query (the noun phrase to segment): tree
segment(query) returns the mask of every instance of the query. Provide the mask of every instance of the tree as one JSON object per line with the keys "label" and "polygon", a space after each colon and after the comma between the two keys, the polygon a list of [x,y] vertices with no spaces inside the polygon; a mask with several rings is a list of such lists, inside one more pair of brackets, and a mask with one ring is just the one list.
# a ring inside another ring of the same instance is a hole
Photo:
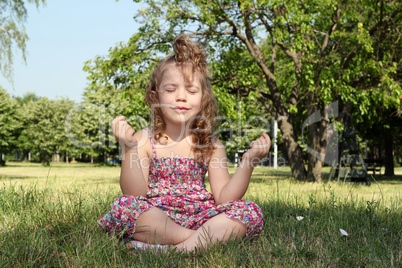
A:
{"label": "tree", "polygon": [[[257,66],[266,86],[254,88],[259,100],[263,101],[265,106],[272,106],[278,119],[284,145],[294,177],[298,180],[306,180],[321,181],[321,170],[327,147],[327,128],[336,116],[324,107],[338,100],[342,103],[350,102],[358,105],[362,115],[367,114],[372,99],[392,105],[398,105],[401,89],[394,77],[396,70],[392,49],[400,45],[400,33],[395,29],[391,35],[385,33],[399,24],[402,10],[397,1],[320,1],[316,0],[304,1],[229,1],[150,1],[144,1],[147,5],[136,17],[137,21],[142,24],[138,32],[132,36],[128,43],[115,48],[109,60],[103,64],[105,77],[112,79],[119,84],[127,68],[141,70],[159,55],[170,52],[170,45],[178,34],[185,33],[198,38],[212,54],[212,60],[234,47],[239,47],[253,59],[253,66]],[[319,115],[317,122],[308,123],[308,144],[304,147],[308,149],[308,176],[304,166],[300,141],[296,134],[303,130],[308,119],[311,115]],[[373,46],[380,44],[379,40],[385,40],[389,45],[383,57],[373,57]],[[366,89],[366,81],[375,77],[372,87]],[[244,77],[245,82],[253,82]],[[280,64],[289,68],[284,70]]]}
{"label": "tree", "polygon": [[26,105],[27,111],[26,115],[27,127],[22,132],[22,134],[26,139],[30,141],[30,150],[39,155],[40,161],[47,165],[50,164],[52,155],[68,151],[69,143],[64,131],[64,126],[63,122],[65,121],[67,113],[72,109],[74,102],[65,99],[55,100],[50,100],[46,98],[40,98],[39,100],[30,102]]}
{"label": "tree", "polygon": [[221,53],[210,65],[212,72],[212,85],[213,91],[218,101],[219,109],[219,115],[216,122],[217,126],[216,132],[220,134],[219,138],[225,146],[228,157],[232,159],[237,151],[249,148],[250,142],[258,137],[262,131],[269,132],[272,112],[271,105],[267,102],[260,102],[256,89],[261,90],[265,88],[264,80],[259,68],[254,65],[254,60],[243,50],[239,47],[234,45],[227,50]]}
{"label": "tree", "polygon": [[38,96],[34,93],[30,92],[21,97],[14,97],[14,99],[18,105],[17,106],[18,114],[18,118],[21,124],[21,127],[19,131],[18,135],[16,135],[17,141],[16,153],[22,153],[24,161],[28,161],[29,157],[30,149],[31,151],[32,145],[31,140],[25,135],[27,131],[22,131],[29,127],[29,108],[33,105],[30,103],[38,101],[41,97]]}
{"label": "tree", "polygon": [[[354,16],[359,19],[354,34],[342,39],[348,39],[343,48],[343,61],[338,71],[340,79],[337,86],[346,89],[342,99],[348,103],[348,109],[352,116],[359,132],[365,139],[369,139],[384,148],[384,156],[378,155],[385,160],[385,175],[392,176],[394,172],[393,144],[398,144],[398,138],[400,134],[402,110],[401,102],[402,68],[400,55],[402,55],[401,36],[401,23],[402,19],[401,8],[396,1],[370,1],[364,8],[357,6],[349,11],[360,15]],[[347,97],[348,94],[355,97]]]}
{"label": "tree", "polygon": [[69,141],[83,152],[91,156],[91,162],[93,163],[94,159],[103,156],[103,160],[106,161],[107,155],[111,153],[116,155],[118,152],[117,142],[113,135],[110,124],[114,117],[120,115],[124,115],[129,123],[138,131],[145,126],[149,113],[143,101],[134,102],[135,97],[129,98],[123,98],[124,91],[117,90],[110,85],[106,87],[90,87],[85,90],[84,95],[84,102],[72,109],[69,114],[66,121],[65,128]]}
{"label": "tree", "polygon": [[[0,3],[0,71],[3,75],[3,76],[12,81],[13,70],[14,46],[17,46],[17,49],[21,51],[24,62],[26,59],[26,43],[28,39],[24,26],[27,16],[27,12],[24,1],[20,0],[2,0]],[[35,3],[38,8],[41,3],[45,4],[46,0],[28,0],[27,3]]]}
{"label": "tree", "polygon": [[[238,57],[248,56],[241,49],[233,47],[228,51],[221,54],[218,61],[211,62],[212,72],[212,86],[218,101],[220,113],[216,123],[218,128],[216,132],[220,137],[226,148],[228,156],[232,158],[239,149],[247,148],[251,140],[255,139],[260,133],[254,133],[249,127],[250,123],[258,126],[260,131],[269,131],[266,120],[260,120],[261,111],[265,109],[262,104],[257,101],[258,97],[251,89],[258,87],[264,87],[258,67],[253,68],[250,64],[253,60],[249,56],[247,61],[238,61]],[[100,105],[105,106],[107,112],[111,99],[115,107],[124,108],[122,112],[127,118],[134,116],[148,120],[150,113],[143,100],[146,86],[149,82],[150,73],[159,58],[153,58],[149,65],[142,66],[137,63],[146,61],[135,57],[135,51],[121,44],[117,47],[109,51],[109,55],[105,57],[98,56],[93,60],[87,62],[84,69],[89,73],[88,78],[91,82],[91,86],[86,90],[83,112],[92,108],[99,109]],[[94,138],[94,142],[99,141],[97,130],[90,131],[88,127],[86,131],[94,133],[81,140]],[[242,81],[239,76],[249,79],[251,81]],[[134,128],[137,129],[137,121],[133,120]],[[93,115],[98,112],[89,112]],[[95,154],[92,149],[90,154]],[[254,77],[252,82],[249,78]],[[140,54],[141,58],[146,56]],[[249,97],[248,92],[252,93]],[[94,117],[93,120],[99,121]],[[94,143],[95,147],[99,146]]]}
{"label": "tree", "polygon": [[398,148],[402,139],[402,117],[398,116],[398,111],[394,109],[378,109],[376,116],[378,118],[378,122],[368,121],[358,123],[357,128],[358,132],[369,141],[368,158],[378,158],[384,161],[385,170],[384,175],[389,176],[395,176],[394,169],[394,148]]}
{"label": "tree", "polygon": [[5,162],[2,158],[2,154],[6,154],[11,152],[17,144],[17,140],[16,135],[21,125],[18,119],[17,106],[14,100],[10,99],[9,95],[7,94],[5,90],[0,87],[0,166],[4,166]]}

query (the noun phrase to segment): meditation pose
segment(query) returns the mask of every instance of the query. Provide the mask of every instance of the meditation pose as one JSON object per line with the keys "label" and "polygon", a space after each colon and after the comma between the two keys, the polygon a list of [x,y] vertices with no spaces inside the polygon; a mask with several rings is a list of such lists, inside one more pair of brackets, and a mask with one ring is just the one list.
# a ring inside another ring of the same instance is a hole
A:
{"label": "meditation pose", "polygon": [[[254,166],[268,154],[271,143],[269,136],[264,133],[250,144],[250,148],[243,156],[240,164],[232,178],[228,172],[226,152],[222,143],[213,132],[214,119],[217,115],[217,104],[209,80],[209,72],[205,55],[202,49],[185,35],[176,37],[173,47],[174,54],[163,59],[154,69],[146,93],[145,100],[152,110],[150,127],[136,131],[126,122],[124,116],[119,116],[112,121],[113,132],[123,151],[120,180],[120,184],[123,195],[114,200],[109,211],[97,221],[102,230],[116,234],[129,240],[128,247],[135,249],[144,248],[160,248],[174,247],[180,250],[192,251],[196,248],[206,249],[218,241],[223,243],[231,239],[258,236],[263,228],[263,216],[260,207],[253,202],[242,199],[247,190]],[[207,173],[210,186],[210,192],[206,190],[205,179]]]}

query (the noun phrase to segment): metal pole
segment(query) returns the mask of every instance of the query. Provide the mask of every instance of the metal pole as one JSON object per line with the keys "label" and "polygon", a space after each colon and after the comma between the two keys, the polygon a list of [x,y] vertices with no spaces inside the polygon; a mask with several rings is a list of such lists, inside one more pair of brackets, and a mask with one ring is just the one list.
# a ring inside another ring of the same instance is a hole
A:
{"label": "metal pole", "polygon": [[278,129],[277,122],[274,118],[273,121],[273,135],[272,140],[273,138],[274,155],[274,169],[277,169],[278,158],[277,145],[277,133]]}

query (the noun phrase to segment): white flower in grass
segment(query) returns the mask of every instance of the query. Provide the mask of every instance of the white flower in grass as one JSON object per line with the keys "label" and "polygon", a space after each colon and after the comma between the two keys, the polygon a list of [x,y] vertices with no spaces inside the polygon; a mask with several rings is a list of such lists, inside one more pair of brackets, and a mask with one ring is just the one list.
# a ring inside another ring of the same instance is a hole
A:
{"label": "white flower in grass", "polygon": [[342,236],[349,236],[349,235],[345,230],[341,229],[339,229]]}
{"label": "white flower in grass", "polygon": [[305,218],[302,216],[296,216],[296,219],[299,221],[303,220]]}

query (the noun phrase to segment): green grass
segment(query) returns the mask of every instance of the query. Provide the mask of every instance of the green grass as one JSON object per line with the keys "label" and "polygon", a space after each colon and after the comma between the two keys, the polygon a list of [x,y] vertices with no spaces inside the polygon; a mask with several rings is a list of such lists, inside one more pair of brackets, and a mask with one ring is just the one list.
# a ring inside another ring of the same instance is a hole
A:
{"label": "green grass", "polygon": [[[338,184],[334,182],[319,184],[294,182],[290,177],[290,170],[286,168],[275,170],[271,168],[257,168],[245,198],[257,202],[264,212],[264,227],[260,236],[256,238],[230,242],[225,246],[216,245],[210,251],[187,254],[172,251],[168,253],[140,252],[130,252],[120,245],[118,239],[101,232],[95,221],[108,210],[113,199],[120,194],[118,183],[120,167],[97,167],[86,164],[53,164],[51,168],[29,163],[9,163],[6,167],[0,169],[0,267],[35,267],[39,266],[86,267],[130,266],[139,267],[265,267],[269,266],[290,267],[399,267],[402,260],[401,174],[389,179],[375,176],[370,187],[357,184]],[[350,235],[341,237],[339,229],[345,229]],[[295,216],[303,216],[304,220],[298,221]],[[396,172],[402,174],[400,167]]]}

